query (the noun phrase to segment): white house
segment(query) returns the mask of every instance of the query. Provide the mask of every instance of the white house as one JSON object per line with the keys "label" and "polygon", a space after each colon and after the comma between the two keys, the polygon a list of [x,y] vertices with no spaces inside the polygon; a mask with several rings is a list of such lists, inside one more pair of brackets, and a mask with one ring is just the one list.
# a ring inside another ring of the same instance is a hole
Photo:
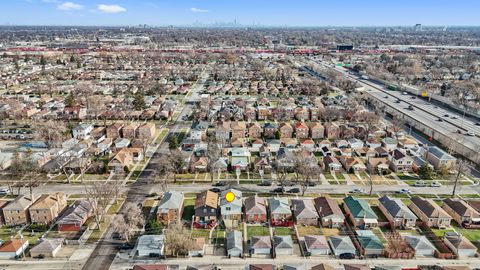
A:
{"label": "white house", "polygon": [[88,138],[91,133],[92,132],[94,127],[90,124],[85,124],[83,123],[78,125],[72,129],[72,134],[74,138],[79,139],[83,139]]}
{"label": "white house", "polygon": [[141,257],[156,256],[163,256],[164,254],[164,235],[143,235],[138,238],[136,245],[134,249],[134,255]]}

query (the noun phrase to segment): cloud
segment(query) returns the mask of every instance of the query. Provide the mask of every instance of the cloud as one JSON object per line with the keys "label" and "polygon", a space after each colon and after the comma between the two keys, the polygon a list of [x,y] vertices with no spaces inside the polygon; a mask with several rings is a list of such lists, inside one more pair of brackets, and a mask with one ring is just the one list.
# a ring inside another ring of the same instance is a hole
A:
{"label": "cloud", "polygon": [[60,0],[41,0],[42,2],[47,3],[59,4],[60,2]]}
{"label": "cloud", "polygon": [[192,12],[199,13],[204,13],[209,12],[209,10],[196,8],[194,7],[190,8],[191,13]]}
{"label": "cloud", "polygon": [[57,6],[57,9],[60,10],[68,11],[75,10],[80,10],[84,8],[82,5],[71,2],[65,2]]}
{"label": "cloud", "polygon": [[121,6],[117,5],[109,5],[101,4],[97,6],[97,10],[98,10],[105,13],[119,13],[126,12],[127,10],[127,9]]}

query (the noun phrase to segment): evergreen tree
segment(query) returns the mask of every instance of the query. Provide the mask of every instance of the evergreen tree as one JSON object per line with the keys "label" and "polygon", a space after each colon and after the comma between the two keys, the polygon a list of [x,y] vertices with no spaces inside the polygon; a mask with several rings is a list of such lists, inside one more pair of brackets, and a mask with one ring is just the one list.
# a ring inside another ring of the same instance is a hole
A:
{"label": "evergreen tree", "polygon": [[424,180],[432,180],[434,176],[434,172],[432,168],[431,167],[428,163],[424,163],[419,169],[418,173],[421,179]]}
{"label": "evergreen tree", "polygon": [[133,104],[135,110],[139,111],[145,109],[146,106],[143,94],[139,92],[137,92],[136,94],[135,92]]}

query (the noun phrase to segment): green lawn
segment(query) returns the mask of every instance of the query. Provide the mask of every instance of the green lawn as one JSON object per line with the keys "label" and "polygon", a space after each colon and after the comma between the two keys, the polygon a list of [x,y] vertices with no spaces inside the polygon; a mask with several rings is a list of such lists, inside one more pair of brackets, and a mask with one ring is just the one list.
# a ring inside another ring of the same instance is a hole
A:
{"label": "green lawn", "polygon": [[191,221],[194,214],[194,209],[195,199],[185,199],[184,202],[184,207],[182,217],[182,219],[189,221]]}
{"label": "green lawn", "polygon": [[341,173],[336,173],[336,176],[338,180],[345,180],[345,178],[343,174]]}
{"label": "green lawn", "polygon": [[124,200],[125,199],[118,199],[117,202],[111,205],[107,212],[107,214],[113,214],[117,213],[122,204],[123,204]]}
{"label": "green lawn", "polygon": [[268,236],[270,235],[268,227],[260,226],[247,226],[247,234],[248,238],[249,238],[253,236]]}
{"label": "green lawn", "polygon": [[193,234],[191,234],[193,238],[196,238],[203,237],[207,239],[208,239],[210,230],[208,229],[194,229],[190,232]]}
{"label": "green lawn", "polygon": [[274,229],[275,233],[275,235],[292,235],[293,231],[293,229],[292,228],[282,227],[278,227]]}

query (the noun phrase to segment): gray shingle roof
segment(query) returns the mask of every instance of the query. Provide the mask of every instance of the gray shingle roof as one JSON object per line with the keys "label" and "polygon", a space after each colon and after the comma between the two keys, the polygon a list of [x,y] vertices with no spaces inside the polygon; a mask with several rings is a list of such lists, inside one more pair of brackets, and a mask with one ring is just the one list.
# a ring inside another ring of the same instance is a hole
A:
{"label": "gray shingle roof", "polygon": [[399,199],[391,198],[389,196],[385,195],[379,199],[379,201],[386,209],[390,214],[390,215],[395,218],[399,218],[416,219],[417,218],[415,214]]}

